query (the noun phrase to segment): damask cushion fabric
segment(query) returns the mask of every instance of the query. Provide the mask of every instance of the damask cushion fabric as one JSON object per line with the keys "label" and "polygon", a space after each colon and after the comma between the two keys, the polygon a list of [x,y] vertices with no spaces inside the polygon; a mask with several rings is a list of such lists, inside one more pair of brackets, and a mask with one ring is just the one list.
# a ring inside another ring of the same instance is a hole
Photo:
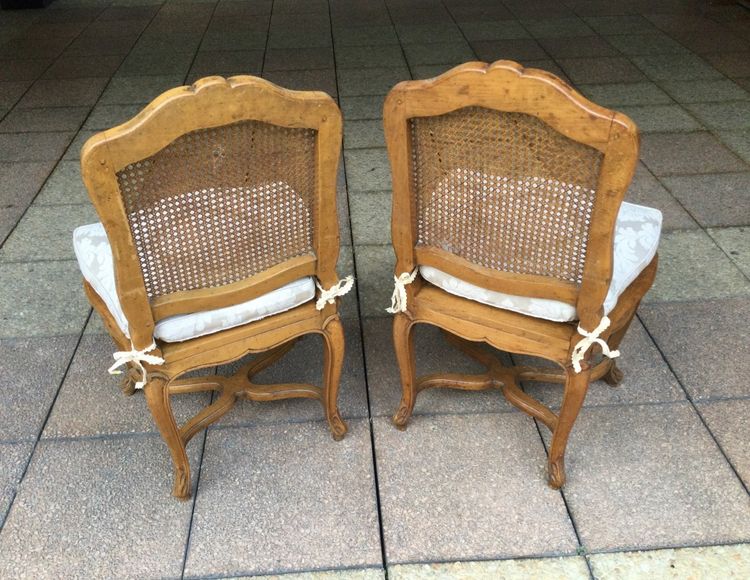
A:
{"label": "damask cushion fabric", "polygon": [[[311,300],[315,297],[315,286],[313,277],[305,277],[251,300],[228,307],[213,310],[173,316],[160,321],[155,325],[154,337],[167,342],[179,342],[249,323],[293,308]],[[102,223],[96,223],[79,227],[74,232],[73,239],[75,253],[83,276],[102,299],[123,333],[129,337],[127,321],[125,317],[116,291],[112,252]]]}
{"label": "damask cushion fabric", "polygon": [[[662,223],[662,213],[656,209],[624,202],[618,214],[615,231],[612,281],[604,303],[605,315],[613,310],[620,296],[625,290],[649,264],[656,254]],[[553,300],[510,295],[482,288],[466,282],[430,266],[420,266],[419,271],[424,279],[452,294],[495,307],[535,317],[560,322],[572,321],[578,319],[575,307],[566,303]]]}

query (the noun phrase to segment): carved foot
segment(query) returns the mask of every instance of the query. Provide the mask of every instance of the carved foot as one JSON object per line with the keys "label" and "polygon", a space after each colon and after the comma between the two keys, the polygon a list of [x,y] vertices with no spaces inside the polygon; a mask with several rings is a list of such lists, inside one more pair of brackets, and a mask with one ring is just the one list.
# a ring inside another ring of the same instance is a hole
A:
{"label": "carved foot", "polygon": [[621,369],[620,370],[615,361],[611,361],[609,371],[601,377],[607,384],[613,387],[617,386],[623,381],[624,375]]}
{"label": "carved foot", "polygon": [[328,421],[330,430],[333,438],[335,441],[339,441],[343,439],[348,431],[348,428],[345,422],[341,418],[337,411],[333,416],[329,417]]}
{"label": "carved foot", "polygon": [[560,489],[565,483],[566,479],[564,465],[564,458],[561,458],[556,461],[549,461],[548,466],[548,483],[551,488],[556,489]]}
{"label": "carved foot", "polygon": [[120,387],[124,395],[128,396],[132,396],[135,392],[135,383],[140,380],[140,374],[137,370],[132,368],[129,365],[123,376],[120,383]]}
{"label": "carved foot", "polygon": [[402,401],[396,413],[393,417],[393,422],[396,428],[402,431],[406,429],[409,420],[411,416],[413,410],[413,406],[406,403]]}
{"label": "carved foot", "polygon": [[174,473],[174,481],[172,495],[179,500],[187,500],[191,497],[190,488],[190,477],[188,472],[181,468],[175,468]]}

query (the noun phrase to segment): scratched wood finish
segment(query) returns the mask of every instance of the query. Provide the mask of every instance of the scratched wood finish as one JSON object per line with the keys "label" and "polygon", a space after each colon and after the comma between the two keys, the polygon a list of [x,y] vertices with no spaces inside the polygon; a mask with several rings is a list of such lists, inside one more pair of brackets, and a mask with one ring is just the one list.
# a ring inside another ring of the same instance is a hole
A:
{"label": "scratched wood finish", "polygon": [[[603,317],[603,304],[612,276],[613,240],[616,217],[637,164],[639,140],[636,125],[626,116],[591,103],[556,76],[540,70],[526,69],[512,61],[499,61],[492,64],[474,62],[461,65],[434,79],[401,82],[388,94],[384,108],[384,125],[393,181],[392,238],[397,261],[394,274],[410,272],[420,265],[430,265],[481,287],[516,295],[552,298],[576,305],[582,328],[593,330]],[[417,246],[417,202],[411,162],[414,157],[410,120],[443,115],[468,107],[531,115],[564,136],[601,152],[601,161],[581,283],[573,284],[556,279],[493,270],[467,261],[440,248]],[[394,316],[393,337],[402,385],[402,399],[393,419],[396,426],[405,429],[419,392],[428,388],[454,388],[466,390],[500,389],[510,403],[541,421],[553,434],[548,460],[549,484],[556,489],[565,483],[564,456],[569,435],[581,407],[590,382],[600,378],[615,386],[623,378],[613,359],[592,364],[593,348],[587,353],[581,374],[573,371],[570,354],[580,339],[575,323],[558,323],[510,312],[453,295],[418,278],[407,288],[407,310]],[[481,375],[446,374],[416,378],[413,337],[415,324],[433,324],[447,332],[451,342],[487,368]],[[619,345],[641,300],[653,282],[657,265],[656,257],[622,295],[610,316],[611,326],[602,336],[614,350]],[[507,367],[474,345],[478,341],[508,352],[535,356],[554,361],[561,369]],[[562,407],[557,414],[520,390],[519,381],[557,382],[564,385]]]}
{"label": "scratched wood finish", "polygon": [[[151,345],[156,321],[178,313],[221,308],[252,299],[304,276],[316,276],[325,289],[339,281],[335,268],[339,252],[339,235],[336,207],[336,177],[342,139],[342,118],[336,103],[325,93],[287,90],[255,77],[239,76],[230,78],[206,77],[189,86],[175,88],[159,96],[131,121],[91,137],[83,147],[81,160],[83,180],[109,238],[113,254],[118,296],[129,325],[130,339],[123,335],[101,298],[84,282],[87,296],[120,350],[143,349]],[[282,127],[316,130],[315,180],[312,253],[288,260],[241,281],[223,286],[185,291],[149,299],[116,173],[131,164],[156,154],[180,137],[194,131],[233,124],[243,121],[258,121]],[[343,438],[347,429],[336,404],[344,352],[344,337],[336,303],[328,304],[319,312],[312,301],[288,311],[237,327],[178,343],[157,342],[156,355],[165,358],[165,365],[147,367],[149,380],[143,389],[153,418],[171,454],[174,466],[173,496],[184,500],[191,495],[190,472],[185,446],[194,435],[222,417],[241,398],[262,401],[299,397],[320,400],[334,440]],[[303,384],[258,385],[252,382],[253,376],[286,354],[296,339],[311,332],[322,336],[324,344],[323,387]],[[170,396],[201,391],[218,391],[215,401],[181,426],[176,423]],[[186,373],[235,361],[249,353],[262,353],[231,377],[179,378]],[[123,382],[123,390],[131,395],[137,374],[130,368]]]}

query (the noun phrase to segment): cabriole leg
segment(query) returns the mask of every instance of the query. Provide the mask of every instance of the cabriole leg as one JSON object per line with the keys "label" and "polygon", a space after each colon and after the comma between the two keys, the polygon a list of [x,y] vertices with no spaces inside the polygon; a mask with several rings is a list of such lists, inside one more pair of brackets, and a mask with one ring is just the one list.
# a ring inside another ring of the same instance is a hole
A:
{"label": "cabriole leg", "polygon": [[413,332],[414,324],[404,313],[398,313],[394,316],[393,327],[393,341],[400,372],[402,387],[402,398],[398,409],[393,418],[394,425],[401,430],[405,429],[414,407],[416,396],[416,371],[414,347]]}
{"label": "cabriole leg", "polygon": [[347,431],[347,426],[340,416],[337,400],[345,349],[345,342],[342,324],[338,318],[330,321],[323,330],[324,344],[324,368],[323,403],[327,420],[334,440],[339,441],[344,437]]}
{"label": "cabriole leg", "polygon": [[167,445],[173,460],[174,473],[173,496],[179,499],[188,499],[190,495],[190,468],[184,442],[182,438],[171,407],[168,383],[164,378],[154,377],[144,386],[145,396],[151,413],[164,441]]}

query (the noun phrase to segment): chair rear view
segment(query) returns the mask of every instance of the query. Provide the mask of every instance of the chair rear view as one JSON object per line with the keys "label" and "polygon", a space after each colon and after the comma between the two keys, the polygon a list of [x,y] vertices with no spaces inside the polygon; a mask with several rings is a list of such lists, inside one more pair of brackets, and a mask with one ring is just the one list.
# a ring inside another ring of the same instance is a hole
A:
{"label": "chair rear view", "polygon": [[141,266],[148,297],[153,298],[178,292],[222,286],[243,280],[295,257],[313,253],[313,219],[316,201],[316,133],[314,129],[281,127],[262,122],[249,120],[213,128],[197,130],[180,137],[153,156],[129,164],[116,174]]}
{"label": "chair rear view", "polygon": [[563,136],[537,118],[523,113],[497,111],[479,107],[467,107],[442,115],[409,119],[412,149],[412,177],[417,206],[417,246],[437,248],[485,268],[503,272],[551,277],[578,284],[582,281],[588,234],[595,199],[602,152]]}

